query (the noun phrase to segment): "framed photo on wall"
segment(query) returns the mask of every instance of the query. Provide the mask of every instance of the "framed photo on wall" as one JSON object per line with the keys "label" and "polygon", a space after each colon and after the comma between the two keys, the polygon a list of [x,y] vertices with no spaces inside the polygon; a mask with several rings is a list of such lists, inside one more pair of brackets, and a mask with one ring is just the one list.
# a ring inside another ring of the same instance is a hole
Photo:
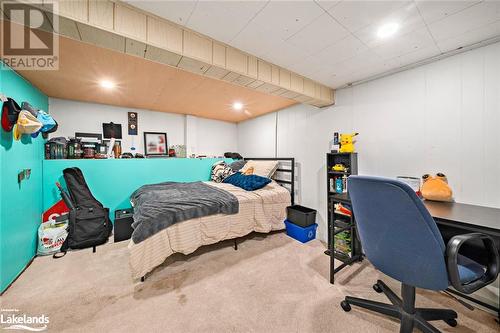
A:
{"label": "framed photo on wall", "polygon": [[144,132],[144,148],[146,156],[151,155],[168,155],[167,134],[160,132]]}

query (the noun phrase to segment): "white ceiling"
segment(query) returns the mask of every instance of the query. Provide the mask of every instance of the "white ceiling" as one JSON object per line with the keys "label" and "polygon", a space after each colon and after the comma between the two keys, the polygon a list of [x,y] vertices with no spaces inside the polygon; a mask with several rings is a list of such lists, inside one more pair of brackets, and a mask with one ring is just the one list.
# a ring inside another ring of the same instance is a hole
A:
{"label": "white ceiling", "polygon": [[[130,4],[250,53],[259,57],[335,88],[377,75],[463,47],[500,36],[500,0],[416,1],[324,1],[320,0],[284,1],[273,0],[269,1],[159,1],[147,1],[131,0]],[[377,28],[387,22],[397,22],[401,26],[395,36],[382,40],[376,37]]]}

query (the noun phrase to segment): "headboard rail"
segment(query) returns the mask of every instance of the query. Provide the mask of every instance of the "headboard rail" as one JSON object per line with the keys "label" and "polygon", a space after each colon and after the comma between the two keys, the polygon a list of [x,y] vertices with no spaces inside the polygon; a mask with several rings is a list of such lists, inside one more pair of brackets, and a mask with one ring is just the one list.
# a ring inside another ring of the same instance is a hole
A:
{"label": "headboard rail", "polygon": [[[291,204],[294,205],[295,201],[295,158],[243,158],[247,161],[249,160],[266,161],[278,161],[279,163],[278,168],[273,178],[276,182],[289,190],[291,195]],[[289,176],[285,178],[285,179],[280,176]]]}

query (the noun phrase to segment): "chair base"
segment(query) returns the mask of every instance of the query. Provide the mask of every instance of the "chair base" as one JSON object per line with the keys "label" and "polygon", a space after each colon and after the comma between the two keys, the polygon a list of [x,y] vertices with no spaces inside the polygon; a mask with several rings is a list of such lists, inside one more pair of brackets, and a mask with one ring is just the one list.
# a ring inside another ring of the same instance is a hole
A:
{"label": "chair base", "polygon": [[347,312],[351,310],[351,305],[357,306],[379,313],[400,319],[401,324],[400,329],[400,333],[411,333],[414,327],[425,333],[434,333],[441,332],[428,322],[431,321],[442,320],[452,327],[457,326],[457,314],[454,310],[444,309],[422,308],[415,308],[415,287],[404,284],[402,284],[402,298],[400,298],[383,282],[379,280],[372,288],[379,293],[383,292],[391,302],[393,304],[388,304],[354,297],[346,296],[344,301],[341,302],[342,309]]}

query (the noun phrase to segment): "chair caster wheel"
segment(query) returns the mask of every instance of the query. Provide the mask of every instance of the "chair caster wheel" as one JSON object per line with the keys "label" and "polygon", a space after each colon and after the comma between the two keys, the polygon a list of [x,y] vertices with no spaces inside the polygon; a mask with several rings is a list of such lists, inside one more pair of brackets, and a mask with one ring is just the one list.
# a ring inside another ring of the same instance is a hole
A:
{"label": "chair caster wheel", "polygon": [[379,284],[377,283],[373,285],[373,289],[378,293],[382,293],[383,291]]}
{"label": "chair caster wheel", "polygon": [[342,308],[345,312],[349,312],[351,309],[351,307],[349,303],[344,300],[344,302],[343,300],[340,304]]}
{"label": "chair caster wheel", "polygon": [[445,321],[448,325],[452,327],[456,327],[457,326],[457,322],[456,319],[449,319],[445,320]]}

